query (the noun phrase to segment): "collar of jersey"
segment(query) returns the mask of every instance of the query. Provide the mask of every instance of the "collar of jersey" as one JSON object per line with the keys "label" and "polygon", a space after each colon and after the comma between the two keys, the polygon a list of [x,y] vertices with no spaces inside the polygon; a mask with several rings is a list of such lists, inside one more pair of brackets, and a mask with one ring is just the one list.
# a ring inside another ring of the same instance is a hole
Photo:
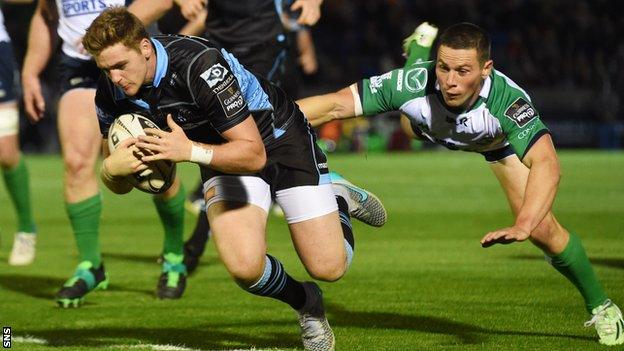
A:
{"label": "collar of jersey", "polygon": [[154,87],[158,87],[162,78],[166,75],[167,71],[168,61],[169,63],[168,55],[165,49],[161,43],[153,38],[150,38],[155,48],[156,52],[156,69],[153,84]]}

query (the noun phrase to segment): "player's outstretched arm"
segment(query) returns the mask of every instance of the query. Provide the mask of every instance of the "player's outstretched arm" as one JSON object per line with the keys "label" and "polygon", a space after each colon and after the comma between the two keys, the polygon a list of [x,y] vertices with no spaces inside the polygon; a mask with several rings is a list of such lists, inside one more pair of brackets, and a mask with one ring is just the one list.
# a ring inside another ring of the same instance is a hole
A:
{"label": "player's outstretched arm", "polygon": [[171,132],[148,128],[145,129],[147,136],[139,136],[137,147],[147,150],[154,154],[141,157],[144,162],[150,162],[158,160],[169,160],[175,162],[190,161],[226,173],[257,173],[266,165],[266,153],[262,139],[255,123],[251,115],[241,122],[222,133],[227,142],[217,145],[212,145],[195,142],[189,140],[182,129],[173,120],[168,114],[167,122]]}
{"label": "player's outstretched arm", "polygon": [[522,206],[518,213],[514,226],[502,229],[486,234],[481,241],[482,246],[487,247],[497,243],[508,243],[526,240],[551,209],[557,191],[560,178],[560,165],[550,135],[546,134],[539,138],[527,153],[522,161],[530,169]]}
{"label": "player's outstretched arm", "polygon": [[53,2],[45,0],[39,0],[38,4],[31,21],[28,38],[27,52],[26,52],[21,76],[23,89],[23,96],[26,114],[32,122],[37,122],[43,117],[45,110],[45,101],[42,94],[39,76],[44,69],[51,56],[56,40],[56,30],[58,18]]}
{"label": "player's outstretched arm", "polygon": [[173,0],[135,0],[128,6],[128,10],[140,19],[143,24],[148,25],[156,21],[164,15],[168,11],[172,8],[174,3]]}
{"label": "player's outstretched arm", "polygon": [[333,120],[350,118],[362,115],[362,110],[360,101],[357,92],[357,83],[342,89],[336,92],[328,94],[315,96],[297,100],[297,104],[312,126],[318,126]]}

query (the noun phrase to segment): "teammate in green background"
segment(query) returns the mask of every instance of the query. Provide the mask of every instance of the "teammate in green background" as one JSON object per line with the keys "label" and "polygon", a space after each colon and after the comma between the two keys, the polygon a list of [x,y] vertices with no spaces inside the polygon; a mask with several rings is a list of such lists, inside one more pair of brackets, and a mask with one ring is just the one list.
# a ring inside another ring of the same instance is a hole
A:
{"label": "teammate in green background", "polygon": [[621,311],[607,296],[597,279],[578,236],[562,227],[551,212],[560,177],[559,163],[550,134],[526,92],[502,73],[494,69],[490,54],[490,41],[486,32],[478,26],[468,23],[460,23],[447,28],[441,36],[436,61],[418,62],[418,58],[427,59],[432,40],[427,45],[419,42],[424,36],[412,35],[404,47],[409,55],[407,66],[353,84],[334,93],[299,100],[298,104],[312,125],[319,125],[330,120],[348,118],[362,115],[370,116],[389,111],[400,111],[404,114],[412,136],[426,139],[454,150],[478,152],[484,156],[501,185],[516,219],[512,226],[487,233],[480,241],[485,248],[498,243],[505,244],[528,239],[545,253],[548,260],[556,269],[574,284],[584,298],[587,310],[593,316],[585,325],[595,325],[601,344],[615,345],[624,343],[624,322]]}

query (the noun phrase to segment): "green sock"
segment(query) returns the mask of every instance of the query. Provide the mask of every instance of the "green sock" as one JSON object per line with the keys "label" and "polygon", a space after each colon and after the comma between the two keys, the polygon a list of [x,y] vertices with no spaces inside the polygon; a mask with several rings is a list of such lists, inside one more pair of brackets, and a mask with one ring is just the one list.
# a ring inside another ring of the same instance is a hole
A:
{"label": "green sock", "polygon": [[165,231],[164,246],[163,254],[171,253],[179,255],[183,254],[184,209],[185,194],[184,187],[181,185],[177,194],[173,197],[166,200],[160,197],[154,197],[153,200]]}
{"label": "green sock", "polygon": [[431,47],[425,47],[420,45],[414,40],[410,45],[408,51],[408,56],[404,67],[408,67],[415,63],[429,60],[430,50],[431,52]]}
{"label": "green sock", "polygon": [[99,227],[102,208],[101,195],[99,194],[76,203],[66,203],[66,209],[69,217],[76,241],[80,257],[80,261],[90,261],[96,269],[101,263],[101,256],[99,244]]}
{"label": "green sock", "polygon": [[23,157],[21,157],[16,167],[12,169],[3,169],[3,174],[8,193],[9,193],[15,208],[17,214],[18,224],[18,232],[36,233],[36,230],[32,215],[29,178],[28,171]]}
{"label": "green sock", "polygon": [[583,247],[580,239],[576,234],[570,233],[569,241],[565,249],[559,254],[551,257],[551,264],[570,281],[575,285],[585,300],[586,308],[589,313],[596,307],[604,303],[607,298],[605,293],[597,279],[590,262]]}

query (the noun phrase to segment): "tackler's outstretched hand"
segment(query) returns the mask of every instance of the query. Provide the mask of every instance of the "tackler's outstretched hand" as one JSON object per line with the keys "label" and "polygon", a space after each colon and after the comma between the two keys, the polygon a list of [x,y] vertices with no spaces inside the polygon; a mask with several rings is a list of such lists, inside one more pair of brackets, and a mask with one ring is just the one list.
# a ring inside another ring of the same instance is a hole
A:
{"label": "tackler's outstretched hand", "polygon": [[495,244],[509,244],[518,241],[523,241],[529,238],[530,234],[523,229],[516,226],[501,229],[488,233],[480,240],[482,247],[486,248],[491,246]]}
{"label": "tackler's outstretched hand", "polygon": [[148,150],[151,154],[142,156],[142,162],[151,162],[159,160],[169,160],[175,162],[189,161],[191,156],[192,143],[187,137],[182,128],[173,121],[171,114],[167,115],[167,123],[171,131],[169,132],[161,130],[150,128],[145,129],[146,136],[138,136],[137,148]]}

